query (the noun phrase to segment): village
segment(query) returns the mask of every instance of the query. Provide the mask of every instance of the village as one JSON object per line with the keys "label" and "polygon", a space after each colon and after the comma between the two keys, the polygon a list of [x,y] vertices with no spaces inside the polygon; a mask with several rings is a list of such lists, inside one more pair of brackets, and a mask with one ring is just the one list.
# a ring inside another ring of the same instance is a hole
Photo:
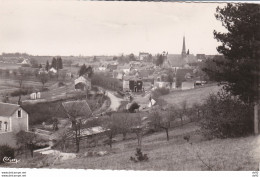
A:
{"label": "village", "polygon": [[[158,39],[158,47],[161,51],[156,53],[147,46],[138,47],[139,43],[135,41],[133,47],[138,48],[138,52],[127,52],[115,54],[102,54],[101,49],[95,46],[93,41],[93,48],[99,51],[100,55],[88,55],[84,48],[84,54],[74,55],[67,55],[61,52],[60,55],[41,55],[19,52],[3,52],[0,56],[0,166],[8,168],[63,168],[86,169],[137,170],[204,170],[208,171],[229,170],[254,170],[258,168],[259,156],[253,155],[259,153],[258,128],[258,99],[259,85],[254,72],[256,63],[247,63],[247,59],[236,55],[230,63],[230,57],[239,50],[229,54],[223,46],[217,46],[218,53],[205,53],[206,44],[200,41],[196,43],[190,41],[198,37],[187,32],[172,39],[170,44]],[[119,28],[118,24],[108,25],[102,22],[96,26],[103,25],[114,30]],[[214,39],[220,40],[224,37],[214,31]],[[173,45],[179,52],[170,52]],[[120,48],[120,43],[110,43]],[[252,50],[245,49],[244,54]],[[216,9],[216,13],[223,13]]]}

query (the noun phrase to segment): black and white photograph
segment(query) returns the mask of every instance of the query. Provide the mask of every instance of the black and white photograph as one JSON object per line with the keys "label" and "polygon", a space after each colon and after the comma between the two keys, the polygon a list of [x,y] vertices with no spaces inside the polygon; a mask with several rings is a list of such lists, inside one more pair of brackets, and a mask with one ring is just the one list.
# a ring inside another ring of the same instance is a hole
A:
{"label": "black and white photograph", "polygon": [[[145,171],[249,171],[249,176],[257,177],[260,166],[259,106],[260,100],[260,1],[244,2],[172,2],[110,1],[28,0],[0,0],[0,167],[1,177],[30,177],[23,169],[45,170],[70,169],[88,170]],[[21,169],[16,174],[12,169]]]}

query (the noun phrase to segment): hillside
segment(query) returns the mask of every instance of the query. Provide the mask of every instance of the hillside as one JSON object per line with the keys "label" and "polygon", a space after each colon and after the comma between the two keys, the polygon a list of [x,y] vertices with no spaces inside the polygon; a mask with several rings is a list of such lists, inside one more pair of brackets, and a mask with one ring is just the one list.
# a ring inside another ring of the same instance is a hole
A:
{"label": "hillside", "polygon": [[176,105],[180,105],[180,103],[186,100],[188,105],[191,106],[195,103],[202,103],[209,95],[213,93],[217,93],[221,88],[221,86],[213,85],[209,85],[211,86],[206,86],[193,89],[189,90],[178,91],[174,91],[167,95],[166,95],[159,97],[167,102],[167,103]]}
{"label": "hillside", "polygon": [[[52,161],[49,166],[42,166],[45,168],[67,168],[100,169],[125,170],[257,170],[260,157],[256,154],[259,154],[260,137],[255,137],[253,136],[241,138],[220,140],[222,139],[206,140],[201,136],[198,125],[195,123],[191,123],[181,127],[177,128],[170,131],[170,141],[166,142],[166,137],[164,132],[155,133],[151,135],[143,137],[142,148],[144,153],[148,154],[149,160],[148,162],[135,163],[129,160],[131,156],[134,156],[137,144],[137,140],[128,140],[119,142],[114,144],[112,149],[103,146],[92,149],[92,151],[107,150],[109,154],[101,157],[95,156],[91,157],[83,155],[88,150],[81,151],[75,159],[52,163]],[[44,159],[40,156],[34,158],[36,159],[24,160],[22,158],[22,162],[11,167],[35,167]],[[192,145],[186,142],[182,137],[189,134],[191,137],[190,141]]]}

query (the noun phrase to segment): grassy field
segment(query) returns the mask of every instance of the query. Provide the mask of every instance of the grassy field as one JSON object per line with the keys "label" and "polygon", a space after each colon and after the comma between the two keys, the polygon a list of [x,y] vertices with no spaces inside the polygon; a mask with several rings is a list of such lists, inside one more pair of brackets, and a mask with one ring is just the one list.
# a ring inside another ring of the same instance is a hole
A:
{"label": "grassy field", "polygon": [[[124,170],[195,170],[257,170],[260,159],[259,154],[260,137],[254,136],[232,139],[216,139],[208,141],[201,136],[198,125],[195,123],[190,123],[181,128],[182,127],[176,128],[170,131],[170,141],[166,142],[166,137],[164,132],[155,133],[151,135],[143,137],[142,147],[142,151],[148,155],[149,159],[147,162],[143,162],[137,163],[130,161],[130,157],[134,155],[137,144],[137,140],[128,140],[119,142],[114,144],[112,149],[106,146],[102,146],[90,150],[105,150],[109,152],[108,155],[101,157],[85,157],[83,153],[91,149],[81,149],[81,150],[76,159],[59,162],[54,162],[56,163],[45,168],[58,168],[89,169],[101,169]],[[36,164],[41,161],[42,157],[36,155],[35,159],[27,160],[22,160],[20,163],[11,167],[35,167]],[[186,142],[182,137],[189,134],[191,137],[190,141],[192,145]]]}
{"label": "grassy field", "polygon": [[213,93],[217,93],[221,88],[221,86],[213,85],[209,86],[207,86],[193,89],[189,90],[180,91],[176,91],[170,92],[170,94],[159,97],[167,102],[167,103],[175,105],[180,105],[180,103],[186,100],[188,105],[188,106],[192,106],[192,104],[197,103],[203,103],[206,98],[211,94]]}

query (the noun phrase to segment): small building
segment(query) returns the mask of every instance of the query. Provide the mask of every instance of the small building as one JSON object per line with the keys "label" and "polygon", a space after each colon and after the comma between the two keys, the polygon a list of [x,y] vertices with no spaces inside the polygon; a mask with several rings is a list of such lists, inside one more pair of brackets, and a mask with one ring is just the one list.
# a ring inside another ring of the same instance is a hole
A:
{"label": "small building", "polygon": [[30,94],[30,99],[34,100],[42,98],[41,97],[41,92],[34,92]]}
{"label": "small building", "polygon": [[75,90],[79,90],[83,91],[86,90],[90,90],[91,88],[91,81],[85,76],[81,76],[77,78],[77,80],[76,78],[74,82]]}
{"label": "small building", "polygon": [[123,91],[126,91],[139,92],[143,91],[143,81],[141,79],[134,76],[130,77],[132,76],[127,76],[123,78]]}
{"label": "small building", "polygon": [[49,72],[53,72],[51,73],[55,74],[57,73],[57,70],[56,69],[52,67],[53,68],[49,69]]}
{"label": "small building", "polygon": [[31,64],[29,60],[30,59],[25,59],[20,63],[23,65],[25,65],[30,66]]}

